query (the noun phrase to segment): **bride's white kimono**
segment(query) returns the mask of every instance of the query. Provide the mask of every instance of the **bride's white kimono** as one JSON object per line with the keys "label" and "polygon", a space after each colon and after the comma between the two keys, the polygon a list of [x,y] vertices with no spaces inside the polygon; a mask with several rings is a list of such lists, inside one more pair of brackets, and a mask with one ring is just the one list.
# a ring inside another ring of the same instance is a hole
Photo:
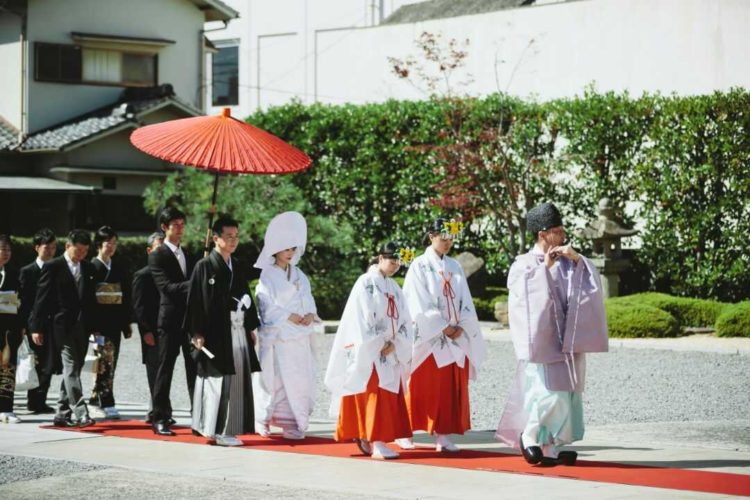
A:
{"label": "bride's white kimono", "polygon": [[[369,268],[368,272],[360,276],[353,287],[341,318],[332,349],[325,377],[325,384],[332,394],[330,412],[332,417],[338,417],[342,397],[365,392],[374,367],[378,377],[379,387],[397,395],[401,386],[405,387],[411,361],[413,337],[412,323],[403,293],[395,281],[382,275],[375,264]],[[379,354],[388,340],[394,344],[395,350],[386,356]]]}
{"label": "bride's white kimono", "polygon": [[[486,345],[480,327],[465,275],[459,263],[449,256],[440,257],[431,246],[425,252],[414,260],[407,273],[404,284],[404,292],[410,313],[415,323],[415,332],[411,370],[412,374],[430,355],[434,356],[437,367],[442,368],[455,362],[461,369],[467,357],[470,364],[469,378],[475,380],[479,368],[486,357]],[[441,332],[449,325],[459,326],[464,330],[464,334],[455,339],[450,339]]]}
{"label": "bride's white kimono", "polygon": [[305,326],[294,324],[287,319],[293,313],[303,316],[309,313],[317,316],[316,306],[312,295],[309,281],[305,274],[294,265],[290,264],[290,273],[276,266],[264,267],[255,291],[260,314],[261,325],[258,331],[258,353],[262,371],[253,374],[256,421],[266,425],[272,424],[287,430],[306,431],[315,401],[316,363],[314,349],[314,325]]}

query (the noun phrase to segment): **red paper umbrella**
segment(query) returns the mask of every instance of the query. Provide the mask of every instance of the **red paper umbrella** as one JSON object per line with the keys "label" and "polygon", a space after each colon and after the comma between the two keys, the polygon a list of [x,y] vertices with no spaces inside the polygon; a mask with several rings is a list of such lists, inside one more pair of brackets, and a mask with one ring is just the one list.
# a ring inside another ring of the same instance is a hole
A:
{"label": "red paper umbrella", "polygon": [[133,145],[148,154],[167,161],[219,172],[232,173],[283,174],[297,172],[305,169],[311,164],[311,160],[306,154],[275,136],[258,128],[231,117],[229,108],[225,108],[220,115],[195,117],[175,120],[142,127],[133,132],[130,139]]}
{"label": "red paper umbrella", "polygon": [[206,239],[206,250],[208,245],[218,189],[219,173],[248,174],[284,174],[302,171],[311,165],[311,160],[306,154],[275,136],[258,128],[231,117],[229,108],[225,108],[220,115],[194,117],[169,121],[138,128],[130,136],[131,143],[137,148],[150,155],[170,162],[203,169],[215,172],[211,212],[209,216],[209,229]]}

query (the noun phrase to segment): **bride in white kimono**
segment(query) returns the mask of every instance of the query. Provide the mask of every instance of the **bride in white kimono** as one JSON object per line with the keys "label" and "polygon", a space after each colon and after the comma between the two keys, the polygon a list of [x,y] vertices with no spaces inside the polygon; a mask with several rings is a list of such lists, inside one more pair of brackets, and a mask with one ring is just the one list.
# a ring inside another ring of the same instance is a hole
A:
{"label": "bride in white kimono", "polygon": [[378,459],[398,458],[399,454],[384,444],[398,439],[412,436],[404,394],[411,358],[413,337],[411,320],[402,291],[391,277],[400,267],[403,258],[411,252],[407,249],[400,249],[393,241],[382,246],[369,270],[359,277],[353,287],[342,316],[333,345],[324,381],[332,394],[330,414],[338,419],[335,437],[337,441],[354,440],[362,452]]}
{"label": "bride in white kimono", "polygon": [[259,308],[261,325],[258,331],[258,354],[262,371],[254,374],[253,384],[255,399],[256,432],[264,437],[270,435],[270,424],[283,429],[283,437],[289,439],[304,439],[315,400],[315,384],[317,368],[314,351],[314,332],[313,323],[320,322],[307,276],[296,266],[305,250],[307,230],[306,223],[302,215],[296,212],[285,212],[274,217],[266,230],[263,249],[255,265],[262,270],[259,283],[256,288],[256,297]]}

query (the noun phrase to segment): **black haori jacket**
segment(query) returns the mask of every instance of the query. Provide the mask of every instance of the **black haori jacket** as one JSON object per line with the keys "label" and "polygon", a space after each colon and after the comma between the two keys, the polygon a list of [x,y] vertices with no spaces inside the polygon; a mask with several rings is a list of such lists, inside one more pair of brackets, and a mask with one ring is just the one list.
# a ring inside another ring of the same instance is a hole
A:
{"label": "black haori jacket", "polygon": [[[237,310],[238,302],[245,295],[251,296],[248,291],[248,266],[232,257],[232,272],[219,253],[214,250],[207,257],[202,259],[196,264],[191,279],[184,327],[190,336],[201,334],[205,339],[205,347],[216,357],[210,360],[205,353],[194,351],[197,367],[198,376],[215,376],[217,371],[223,375],[235,375],[230,312]],[[246,333],[260,326],[256,308],[253,302],[249,310],[245,310],[244,325]],[[259,370],[259,365],[249,338],[250,364],[254,371]]]}

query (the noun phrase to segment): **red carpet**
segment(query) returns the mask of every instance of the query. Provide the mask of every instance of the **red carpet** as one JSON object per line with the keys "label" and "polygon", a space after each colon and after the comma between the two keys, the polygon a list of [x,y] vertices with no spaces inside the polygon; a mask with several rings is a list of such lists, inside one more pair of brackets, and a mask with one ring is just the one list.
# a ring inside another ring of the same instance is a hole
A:
{"label": "red carpet", "polygon": [[[561,466],[545,468],[528,465],[521,456],[490,452],[464,450],[454,455],[448,455],[435,452],[433,448],[422,448],[411,451],[400,451],[402,457],[393,462],[495,472],[530,474],[541,476],[691,491],[730,495],[750,496],[750,476],[746,475],[684,469],[666,468],[579,460],[574,467]],[[240,437],[246,447],[263,450],[360,459],[370,459],[361,455],[353,443],[337,443],[329,438],[309,437],[302,441],[290,441],[277,437],[265,438],[255,435],[245,435]],[[176,437],[162,437],[154,435],[149,426],[140,421],[108,421],[81,429],[62,429],[127,438],[168,441],[199,444],[207,444],[207,438],[193,436],[189,428],[175,427]]]}

